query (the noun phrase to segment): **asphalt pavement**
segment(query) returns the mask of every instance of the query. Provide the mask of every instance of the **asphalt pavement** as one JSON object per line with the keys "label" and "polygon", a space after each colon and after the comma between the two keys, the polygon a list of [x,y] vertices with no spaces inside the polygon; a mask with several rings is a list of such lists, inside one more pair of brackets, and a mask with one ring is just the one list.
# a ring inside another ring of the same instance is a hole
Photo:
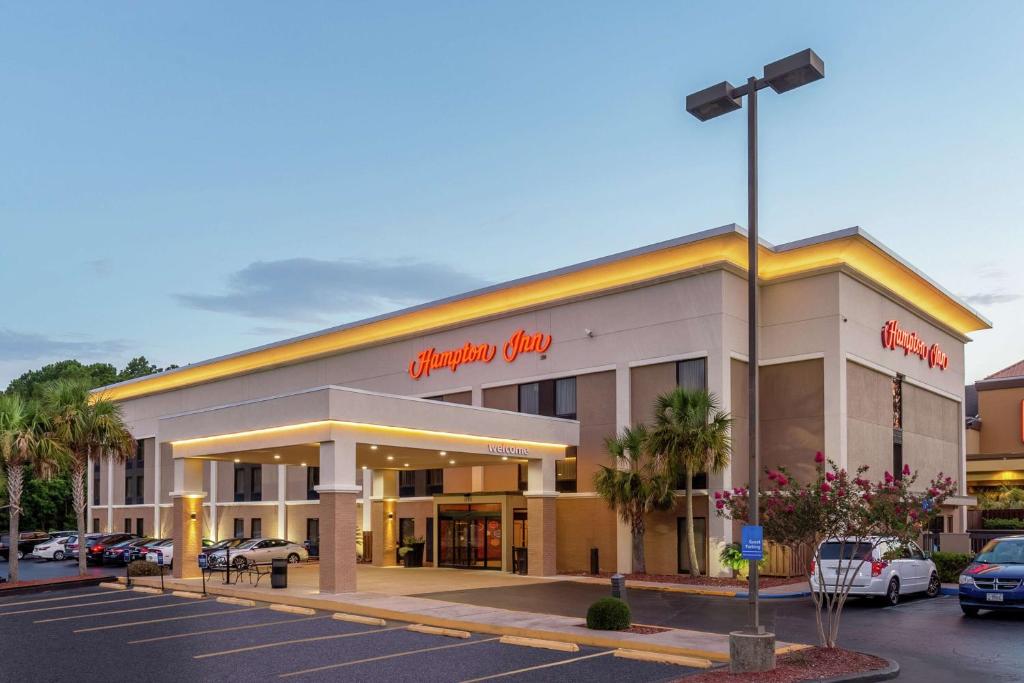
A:
{"label": "asphalt pavement", "polygon": [[[983,613],[974,619],[962,617],[956,596],[945,596],[932,599],[908,597],[895,607],[881,607],[871,600],[851,599],[843,612],[840,630],[840,646],[877,654],[897,660],[902,668],[901,680],[960,683],[972,680],[1021,682],[1024,676],[1024,614]],[[747,600],[690,595],[660,591],[626,590],[635,623],[727,633],[747,623]],[[444,592],[418,596],[518,610],[581,616],[592,602],[609,594],[608,587],[565,581],[481,590]],[[762,600],[760,611],[763,623],[781,640],[817,644],[817,634],[811,597],[803,598]]]}
{"label": "asphalt pavement", "polygon": [[591,683],[630,681],[672,681],[696,671],[684,667],[616,658],[611,650],[584,647],[573,653],[503,644],[494,635],[477,634],[465,639],[408,631],[405,623],[389,622],[384,626],[370,626],[334,620],[328,612],[300,615],[272,611],[264,602],[251,607],[218,603],[212,598],[197,600],[169,595],[90,587],[0,598],[0,642],[4,643],[3,680],[66,681],[73,674],[82,680],[145,681],[364,680],[432,682],[501,680],[506,681],[584,681]]}
{"label": "asphalt pavement", "polygon": [[[24,581],[59,578],[78,575],[78,560],[66,560],[58,561],[42,560],[29,557],[22,559],[19,563],[19,580]],[[123,574],[125,570],[124,566],[116,567],[108,567],[89,565],[86,572],[91,575]],[[0,559],[0,576],[8,577],[9,571],[9,565],[7,561]]]}

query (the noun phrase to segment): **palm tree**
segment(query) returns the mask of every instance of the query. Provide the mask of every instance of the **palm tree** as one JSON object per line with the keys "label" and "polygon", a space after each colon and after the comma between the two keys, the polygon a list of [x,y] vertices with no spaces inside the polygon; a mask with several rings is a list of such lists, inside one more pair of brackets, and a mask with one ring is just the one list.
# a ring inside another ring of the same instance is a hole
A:
{"label": "palm tree", "polygon": [[54,439],[45,416],[36,404],[25,402],[19,395],[0,395],[0,461],[5,471],[9,510],[9,578],[13,583],[19,580],[19,554],[18,547],[20,518],[25,469],[30,467],[40,479],[49,479],[60,466],[64,451],[60,444]]}
{"label": "palm tree", "polygon": [[705,390],[689,390],[679,387],[658,397],[655,403],[655,423],[650,435],[650,449],[668,460],[671,470],[685,475],[686,497],[686,530],[690,559],[691,576],[700,576],[700,571],[694,536],[692,491],[694,474],[699,472],[718,473],[729,465],[731,450],[730,428],[732,421],[729,415],[719,410],[717,399]]}
{"label": "palm tree", "polygon": [[79,571],[82,576],[86,573],[85,532],[86,490],[85,479],[89,460],[94,454],[98,457],[103,455],[121,462],[135,453],[136,442],[123,421],[120,406],[100,395],[92,394],[87,384],[68,380],[58,380],[44,389],[43,401],[50,418],[54,435],[65,448],[70,456],[73,505],[76,514],[79,545]]}
{"label": "palm tree", "polygon": [[603,466],[594,476],[595,489],[630,528],[632,540],[633,571],[641,574],[646,573],[644,545],[644,536],[646,529],[646,514],[655,509],[664,510],[671,508],[673,501],[672,477],[666,462],[651,453],[647,446],[648,432],[643,425],[625,428],[621,435],[606,438],[605,445],[613,460],[613,466]]}

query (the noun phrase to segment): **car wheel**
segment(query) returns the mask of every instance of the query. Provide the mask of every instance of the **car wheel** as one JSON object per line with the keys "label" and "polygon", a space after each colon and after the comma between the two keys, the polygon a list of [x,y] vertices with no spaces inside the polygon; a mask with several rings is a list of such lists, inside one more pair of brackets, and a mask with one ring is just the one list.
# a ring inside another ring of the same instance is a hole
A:
{"label": "car wheel", "polygon": [[885,606],[895,606],[898,604],[900,595],[899,588],[899,580],[894,577],[890,581],[885,595],[883,599]]}
{"label": "car wheel", "polygon": [[961,609],[963,613],[966,617],[973,617],[977,616],[979,612],[979,608],[969,606],[961,605]]}
{"label": "car wheel", "polygon": [[936,573],[932,573],[926,591],[926,596],[930,598],[937,597],[941,591],[941,583]]}
{"label": "car wheel", "polygon": [[59,550],[56,550],[53,555],[53,559],[56,561],[60,561],[64,559],[64,552]]}
{"label": "car wheel", "polygon": [[247,561],[246,558],[240,556],[233,559],[232,566],[236,569],[245,569],[247,565]]}
{"label": "car wheel", "polygon": [[299,555],[295,553],[288,554],[287,561],[289,564],[293,564],[298,563],[300,559]]}

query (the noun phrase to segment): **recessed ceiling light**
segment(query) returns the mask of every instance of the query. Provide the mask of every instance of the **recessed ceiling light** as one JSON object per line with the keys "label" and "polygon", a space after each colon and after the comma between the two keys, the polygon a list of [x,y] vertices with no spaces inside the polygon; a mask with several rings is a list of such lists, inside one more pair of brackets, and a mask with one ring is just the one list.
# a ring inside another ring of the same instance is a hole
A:
{"label": "recessed ceiling light", "polygon": [[376,445],[371,445],[370,448],[372,450],[377,450],[378,448],[378,446]]}
{"label": "recessed ceiling light", "polygon": [[506,461],[508,460],[508,456],[502,456],[501,460]]}
{"label": "recessed ceiling light", "polygon": [[365,465],[363,465],[362,468],[363,470],[367,470],[369,468]]}
{"label": "recessed ceiling light", "polygon": [[235,458],[234,461],[234,463],[240,463],[241,461],[239,458]]}
{"label": "recessed ceiling light", "polygon": [[308,464],[304,462],[302,463],[301,464],[302,467],[306,467],[307,465]]}
{"label": "recessed ceiling light", "polygon": [[447,454],[447,452],[442,450],[442,451],[439,452],[440,456],[446,456]]}
{"label": "recessed ceiling light", "polygon": [[450,460],[449,463],[451,465],[455,465],[456,463],[456,461],[454,460]]}
{"label": "recessed ceiling light", "polygon": [[389,461],[393,461],[394,460],[394,456],[393,455],[389,455],[385,458]]}
{"label": "recessed ceiling light", "polygon": [[411,465],[408,463],[404,463],[403,467],[408,467]]}
{"label": "recessed ceiling light", "polygon": [[274,454],[274,456],[273,456],[275,460],[279,460],[281,458],[280,454]]}

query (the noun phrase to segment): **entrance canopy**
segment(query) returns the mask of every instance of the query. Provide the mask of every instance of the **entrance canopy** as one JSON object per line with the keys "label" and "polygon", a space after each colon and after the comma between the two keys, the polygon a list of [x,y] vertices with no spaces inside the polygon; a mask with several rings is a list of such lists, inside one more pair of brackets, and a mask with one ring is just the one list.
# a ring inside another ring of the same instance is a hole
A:
{"label": "entrance canopy", "polygon": [[270,464],[317,465],[323,442],[349,442],[355,445],[355,465],[376,469],[417,469],[562,459],[579,441],[579,423],[575,421],[365,391],[337,386],[325,386],[303,391],[174,415],[159,419],[160,442],[170,445],[174,458],[197,458]]}

